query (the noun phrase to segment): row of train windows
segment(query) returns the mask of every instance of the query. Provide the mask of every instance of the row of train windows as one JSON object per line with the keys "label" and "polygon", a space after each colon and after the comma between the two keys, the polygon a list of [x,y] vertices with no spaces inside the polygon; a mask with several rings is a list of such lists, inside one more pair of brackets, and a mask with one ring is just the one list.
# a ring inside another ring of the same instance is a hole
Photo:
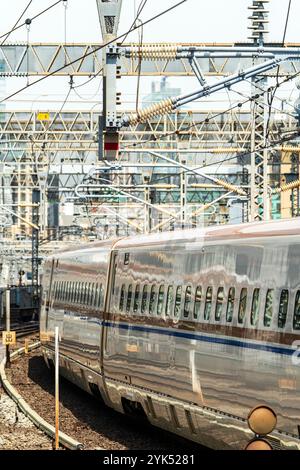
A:
{"label": "row of train windows", "polygon": [[[140,313],[161,316],[164,312],[167,317],[172,317],[179,318],[181,313],[181,305],[183,299],[183,317],[187,318],[192,314],[195,321],[199,318],[202,301],[204,301],[204,320],[209,321],[212,316],[213,296],[214,296],[213,287],[208,286],[205,292],[200,285],[193,291],[191,286],[187,286],[184,291],[182,286],[175,287],[162,285],[158,287],[145,285],[142,290],[138,283],[135,287],[131,284],[127,287],[123,284],[120,291],[119,308],[120,312],[128,313],[132,312],[136,314]],[[261,290],[258,288],[254,289],[251,298],[247,288],[242,288],[239,297],[236,299],[236,290],[233,286],[228,290],[227,300],[225,297],[225,289],[221,286],[217,292],[214,314],[215,321],[220,322],[225,308],[226,314],[226,322],[232,323],[235,304],[238,300],[238,323],[243,325],[245,318],[248,302],[251,302],[250,317],[250,322],[252,326],[257,326],[259,319],[260,304],[263,300],[264,315],[263,322],[265,327],[270,327],[274,312],[275,289],[268,289],[265,299],[261,299]],[[283,329],[286,324],[289,302],[289,290],[282,290],[280,294],[277,323],[279,328]],[[300,290],[296,295],[294,309],[293,328],[300,331]]]}
{"label": "row of train windows", "polygon": [[53,293],[53,297],[55,301],[61,301],[70,303],[75,304],[80,304],[98,308],[101,306],[103,295],[103,289],[102,284],[83,282],[59,281],[54,283]]}

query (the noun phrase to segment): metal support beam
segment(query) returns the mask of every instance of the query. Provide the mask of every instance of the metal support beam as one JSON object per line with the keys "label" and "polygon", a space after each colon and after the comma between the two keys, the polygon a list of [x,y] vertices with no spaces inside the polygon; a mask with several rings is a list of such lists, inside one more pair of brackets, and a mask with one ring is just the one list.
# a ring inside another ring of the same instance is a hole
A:
{"label": "metal support beam", "polygon": [[[268,84],[268,77],[257,75],[252,78],[252,95],[254,98],[252,106],[252,118],[253,126],[251,142],[251,173],[250,218],[251,221],[269,220],[270,216],[270,211],[268,193],[268,151],[265,147],[267,146],[266,135],[266,94],[262,94],[262,90],[267,90]],[[251,23],[250,29],[253,31],[251,37],[254,47],[259,46],[263,48],[266,39],[268,20],[268,12],[265,7],[269,0],[252,0],[252,6],[248,8],[252,10]]]}
{"label": "metal support beam", "polygon": [[[35,307],[37,313],[39,305],[39,230],[33,227],[32,232],[32,294]],[[32,212],[32,222],[34,226],[39,226],[39,209],[38,205],[40,202],[40,190],[33,190],[32,195],[32,205],[33,203]]]}

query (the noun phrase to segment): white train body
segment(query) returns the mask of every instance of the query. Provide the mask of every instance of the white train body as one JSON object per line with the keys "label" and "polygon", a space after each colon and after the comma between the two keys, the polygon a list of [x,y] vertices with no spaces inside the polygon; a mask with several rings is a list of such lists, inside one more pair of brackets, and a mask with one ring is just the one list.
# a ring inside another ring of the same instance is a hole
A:
{"label": "white train body", "polygon": [[43,300],[41,312],[42,352],[48,364],[54,357],[54,328],[59,325],[61,373],[88,392],[100,395],[107,405],[121,412],[143,410],[151,423],[210,447],[221,449],[229,448],[242,449],[253,436],[247,425],[249,410],[264,403],[278,415],[277,427],[267,439],[277,448],[300,448],[300,361],[297,352],[300,339],[300,219],[290,221],[230,226],[146,236],[98,243],[55,255],[46,262],[43,280]]}

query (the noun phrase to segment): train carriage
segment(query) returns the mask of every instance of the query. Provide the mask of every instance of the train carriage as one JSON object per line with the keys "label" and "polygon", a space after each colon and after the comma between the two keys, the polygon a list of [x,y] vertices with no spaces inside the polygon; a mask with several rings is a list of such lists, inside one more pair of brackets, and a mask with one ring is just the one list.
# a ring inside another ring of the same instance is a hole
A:
{"label": "train carriage", "polygon": [[108,242],[101,242],[54,256],[47,261],[41,317],[41,331],[49,336],[42,346],[46,362],[53,361],[53,333],[55,325],[60,327],[61,343],[60,365],[63,374],[89,392],[101,396],[105,403],[121,412],[144,413],[153,424],[213,448],[244,448],[253,436],[247,425],[248,412],[260,404],[277,414],[277,426],[267,439],[278,448],[299,448],[300,403],[299,392],[300,379],[297,348],[300,337],[300,219],[290,221],[218,227],[142,236]]}

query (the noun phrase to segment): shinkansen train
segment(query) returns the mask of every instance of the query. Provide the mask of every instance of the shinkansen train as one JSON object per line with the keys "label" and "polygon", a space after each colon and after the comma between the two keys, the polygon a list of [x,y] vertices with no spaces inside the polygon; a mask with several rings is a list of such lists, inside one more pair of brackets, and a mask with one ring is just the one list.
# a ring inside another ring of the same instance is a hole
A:
{"label": "shinkansen train", "polygon": [[144,415],[152,424],[212,448],[221,449],[300,449],[300,218],[288,221],[215,227],[149,235],[99,242],[53,255],[46,261],[43,279],[43,298],[41,312],[41,333],[43,356],[50,367],[54,361],[54,329],[59,326],[60,342],[60,371],[67,378],[90,393],[99,397],[109,406],[123,413]]}

